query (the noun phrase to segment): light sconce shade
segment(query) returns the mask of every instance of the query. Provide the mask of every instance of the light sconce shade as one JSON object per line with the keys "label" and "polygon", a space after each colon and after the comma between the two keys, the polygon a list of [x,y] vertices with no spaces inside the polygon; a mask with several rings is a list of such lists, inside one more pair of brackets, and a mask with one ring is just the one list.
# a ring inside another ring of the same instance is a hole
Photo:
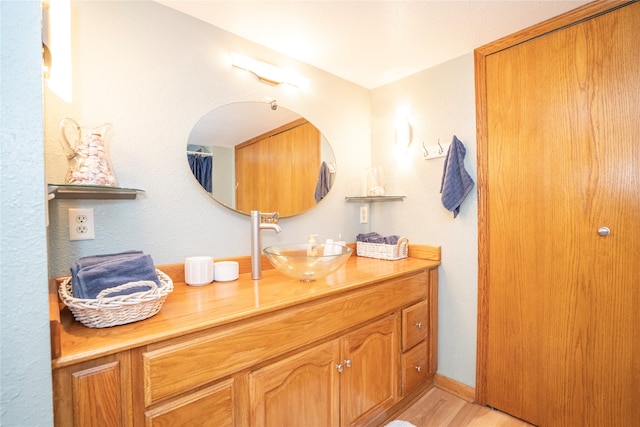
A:
{"label": "light sconce shade", "polygon": [[256,75],[260,81],[267,84],[276,85],[284,83],[298,87],[302,87],[308,85],[308,80],[291,70],[285,70],[274,65],[253,59],[236,53],[231,53],[232,66],[246,70]]}
{"label": "light sconce shade", "polygon": [[42,34],[43,56],[43,74],[49,88],[63,100],[70,103],[72,98],[71,57],[71,23],[70,0],[48,0],[42,2]]}
{"label": "light sconce shade", "polygon": [[411,142],[411,127],[409,121],[407,117],[402,117],[397,120],[396,137],[396,143],[399,147],[403,149],[407,149]]}

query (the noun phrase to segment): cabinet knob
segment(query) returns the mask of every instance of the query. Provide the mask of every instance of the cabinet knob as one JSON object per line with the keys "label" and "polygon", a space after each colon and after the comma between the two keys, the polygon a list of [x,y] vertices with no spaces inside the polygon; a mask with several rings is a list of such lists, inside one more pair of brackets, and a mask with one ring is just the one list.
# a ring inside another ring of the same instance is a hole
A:
{"label": "cabinet knob", "polygon": [[416,322],[415,325],[418,329],[422,329],[423,324],[421,323],[423,322]]}
{"label": "cabinet knob", "polygon": [[598,234],[601,236],[606,236],[610,234],[610,229],[607,227],[600,227],[598,230]]}
{"label": "cabinet knob", "polygon": [[342,373],[343,372],[343,368],[342,364],[338,364],[337,363],[336,368],[339,373]]}
{"label": "cabinet knob", "polygon": [[344,364],[346,368],[351,368],[352,364],[352,361],[350,359],[346,359],[345,361],[344,359]]}
{"label": "cabinet knob", "polygon": [[415,368],[417,372],[421,372],[421,366],[419,365],[415,365]]}

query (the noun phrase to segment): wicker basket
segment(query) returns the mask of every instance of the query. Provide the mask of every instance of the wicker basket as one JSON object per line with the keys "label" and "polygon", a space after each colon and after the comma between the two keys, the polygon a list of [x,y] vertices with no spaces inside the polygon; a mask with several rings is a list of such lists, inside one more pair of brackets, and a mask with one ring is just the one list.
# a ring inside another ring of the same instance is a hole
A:
{"label": "wicker basket", "polygon": [[357,255],[360,256],[379,259],[390,260],[397,260],[407,258],[408,254],[408,238],[399,238],[397,245],[360,242],[356,242],[357,250]]}
{"label": "wicker basket", "polygon": [[[73,298],[71,276],[60,283],[58,290],[59,295],[64,304],[69,308],[76,320],[88,327],[101,328],[131,323],[148,318],[158,313],[168,295],[173,289],[173,283],[170,277],[156,269],[161,286],[152,281],[146,281],[132,282],[102,291],[95,299],[87,299]],[[138,292],[126,295],[119,295],[111,297],[107,294],[120,291],[142,285],[151,287],[148,291]]]}

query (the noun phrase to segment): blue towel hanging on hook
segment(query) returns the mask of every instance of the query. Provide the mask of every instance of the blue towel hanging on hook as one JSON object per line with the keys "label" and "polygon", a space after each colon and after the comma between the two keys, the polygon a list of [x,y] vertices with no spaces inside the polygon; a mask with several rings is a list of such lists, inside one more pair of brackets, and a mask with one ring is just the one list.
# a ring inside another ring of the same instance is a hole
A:
{"label": "blue towel hanging on hook", "polygon": [[464,167],[464,158],[466,154],[466,149],[461,141],[454,135],[453,140],[446,155],[441,186],[442,202],[445,209],[453,212],[455,219],[459,213],[460,206],[472,189],[474,185],[474,181]]}

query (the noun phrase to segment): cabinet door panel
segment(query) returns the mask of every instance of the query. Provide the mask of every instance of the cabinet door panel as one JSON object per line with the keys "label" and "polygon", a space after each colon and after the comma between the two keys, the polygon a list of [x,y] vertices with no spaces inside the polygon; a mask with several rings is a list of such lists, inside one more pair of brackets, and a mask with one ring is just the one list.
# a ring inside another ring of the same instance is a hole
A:
{"label": "cabinet door panel", "polygon": [[177,399],[145,413],[146,427],[196,426],[201,427],[230,427],[234,426],[233,393],[233,380],[228,380],[180,399]]}
{"label": "cabinet door panel", "polygon": [[121,415],[123,410],[120,392],[121,383],[119,361],[72,373],[73,390],[74,422],[76,427],[122,426]]}
{"label": "cabinet door panel", "polygon": [[131,390],[131,367],[129,351],[53,370],[54,414],[54,426],[100,427],[105,426],[128,426],[132,425]]}
{"label": "cabinet door panel", "polygon": [[398,382],[397,378],[399,353],[397,331],[397,318],[395,314],[361,328],[342,339],[342,354],[345,359],[343,363],[345,367],[341,381],[341,422],[342,426],[365,425],[369,419],[395,403],[398,392]]}
{"label": "cabinet door panel", "polygon": [[339,383],[336,366],[339,362],[339,348],[337,340],[328,343],[267,366],[249,374],[251,425],[256,427],[267,426],[292,427],[312,425],[323,426],[339,426]]}

